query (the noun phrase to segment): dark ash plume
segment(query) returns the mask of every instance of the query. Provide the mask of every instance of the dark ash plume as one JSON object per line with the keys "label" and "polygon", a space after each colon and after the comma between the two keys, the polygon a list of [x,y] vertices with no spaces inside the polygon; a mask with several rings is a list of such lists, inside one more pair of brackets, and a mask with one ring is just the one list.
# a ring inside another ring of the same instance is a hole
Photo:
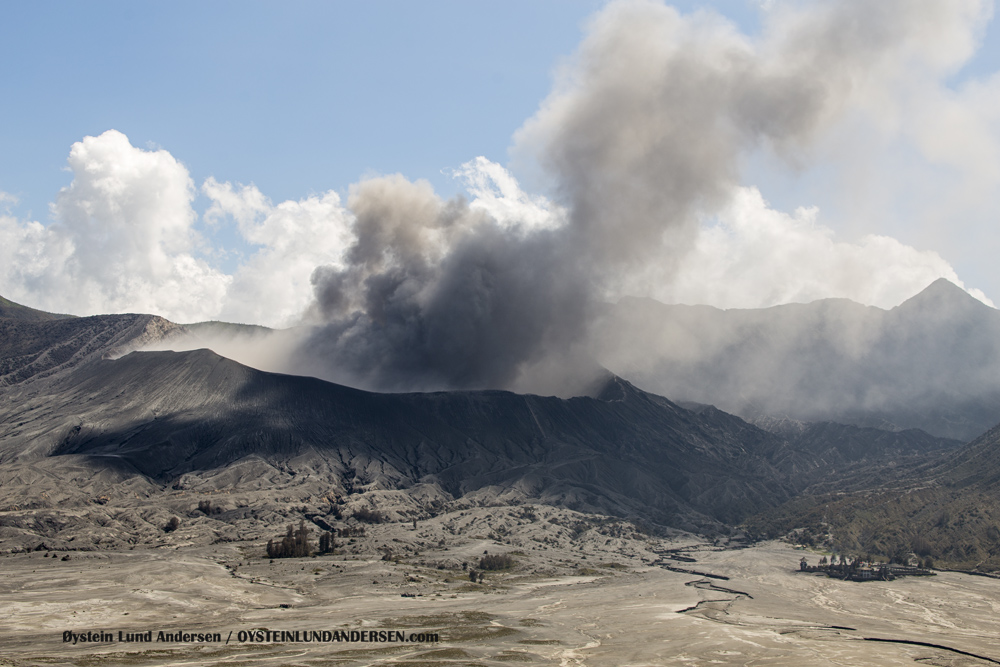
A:
{"label": "dark ash plume", "polygon": [[[496,387],[574,394],[592,370],[585,340],[595,303],[616,296],[654,263],[665,277],[692,243],[700,216],[710,215],[725,203],[739,181],[740,159],[749,151],[768,146],[783,155],[794,155],[837,113],[877,58],[912,35],[904,30],[879,32],[884,42],[866,40],[863,60],[843,43],[858,41],[844,15],[865,11],[859,3],[847,3],[845,10],[782,19],[794,36],[777,35],[756,46],[716,14],[700,13],[687,17],[654,1],[612,3],[595,17],[573,64],[558,80],[553,93],[516,136],[515,153],[532,161],[551,177],[557,200],[570,211],[565,225],[544,230],[502,225],[459,199],[443,203],[425,183],[412,183],[397,175],[365,181],[352,189],[348,204],[356,217],[355,240],[342,267],[319,267],[312,276],[316,300],[311,314],[324,324],[302,350],[302,365],[327,364],[326,370],[304,369],[334,380],[381,391]],[[552,370],[586,368],[563,378]]]}
{"label": "dark ash plume", "polygon": [[558,231],[528,232],[503,228],[486,214],[471,210],[462,199],[442,203],[426,184],[415,184],[396,176],[366,181],[353,189],[348,204],[356,216],[356,242],[348,253],[345,268],[321,267],[313,275],[316,297],[315,314],[328,323],[312,338],[308,354],[335,361],[332,377],[347,383],[384,390],[508,387],[550,351],[571,349],[588,321],[590,287],[586,276],[565,253]]}

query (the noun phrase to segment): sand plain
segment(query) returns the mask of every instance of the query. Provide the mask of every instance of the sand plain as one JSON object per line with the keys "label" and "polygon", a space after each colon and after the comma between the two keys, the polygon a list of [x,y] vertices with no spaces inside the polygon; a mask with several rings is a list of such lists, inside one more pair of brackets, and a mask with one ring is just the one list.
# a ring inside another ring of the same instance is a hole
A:
{"label": "sand plain", "polygon": [[[685,535],[663,538],[636,533],[628,523],[608,522],[582,530],[568,530],[580,517],[566,510],[536,507],[536,521],[514,521],[525,508],[471,508],[418,522],[373,525],[354,541],[341,539],[336,554],[297,559],[267,559],[260,541],[176,544],[111,551],[45,551],[0,555],[0,665],[32,666],[171,665],[399,665],[403,666],[540,664],[568,666],[685,665],[988,665],[1000,660],[997,620],[1000,609],[1000,580],[943,572],[934,577],[854,584],[795,571],[800,557],[819,558],[776,541],[742,548]],[[255,640],[253,629],[301,633],[379,630],[437,635],[437,641],[373,642]],[[468,574],[485,552],[512,554],[517,563],[513,570],[487,573],[484,583],[471,583]],[[160,632],[219,633],[222,642],[155,641]],[[64,642],[66,631],[79,634],[106,631],[115,641]],[[153,641],[117,641],[122,637],[150,632]],[[503,535],[475,528],[487,524],[508,526]],[[898,643],[902,640],[945,647]]]}

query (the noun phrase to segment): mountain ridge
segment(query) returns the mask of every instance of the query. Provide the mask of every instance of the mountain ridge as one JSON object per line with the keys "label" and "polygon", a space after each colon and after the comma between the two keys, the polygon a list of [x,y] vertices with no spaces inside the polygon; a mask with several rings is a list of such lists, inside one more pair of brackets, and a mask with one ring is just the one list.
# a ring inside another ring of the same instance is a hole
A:
{"label": "mountain ridge", "polygon": [[[913,468],[938,461],[959,443],[912,431],[887,431],[835,424],[805,424],[794,434],[769,432],[712,405],[681,405],[611,373],[586,396],[563,398],[490,390],[379,395],[303,376],[258,371],[205,349],[178,352],[134,351],[148,343],[193,335],[182,326],[152,315],[111,315],[36,322],[0,319],[0,365],[6,370],[0,388],[0,508],[17,508],[21,540],[35,510],[64,513],[109,498],[136,508],[187,491],[248,494],[266,504],[293,497],[316,498],[380,494],[396,503],[503,503],[541,502],[583,511],[634,517],[695,532],[719,533],[756,513],[772,511],[818,483],[849,486],[897,479]],[[847,302],[825,308],[855,308]]]}
{"label": "mountain ridge", "polygon": [[14,302],[0,296],[0,318],[15,319],[29,321],[45,321],[59,319],[64,319],[76,317],[72,315],[57,314],[34,309]]}
{"label": "mountain ridge", "polygon": [[[737,493],[744,507],[760,507],[767,497],[783,494],[746,477],[745,468],[762,467],[772,480],[783,475],[725,438],[725,432],[664,399],[653,399],[630,386],[614,402],[588,398],[561,399],[495,391],[412,394],[372,394],[315,379],[258,372],[205,350],[192,352],[135,352],[116,360],[96,360],[87,374],[65,379],[43,401],[27,404],[0,423],[0,463],[67,455],[112,456],[123,460],[148,477],[168,484],[188,473],[224,468],[251,454],[274,462],[297,458],[309,450],[322,450],[337,473],[330,481],[345,485],[376,482],[390,488],[434,481],[456,496],[484,485],[509,484],[545,476],[544,486],[565,486],[577,495],[596,494],[595,507],[630,512],[646,507],[665,514],[707,515],[715,521],[735,520],[738,512],[728,496]],[[721,497],[708,491],[741,477],[746,478]],[[703,487],[692,486],[690,474],[696,471]],[[773,437],[760,430],[757,437],[766,441]]]}
{"label": "mountain ridge", "polygon": [[806,304],[786,304],[765,309],[719,309],[702,306],[665,305],[651,300],[624,299],[605,311],[593,334],[600,361],[617,374],[626,376],[652,391],[684,402],[709,403],[750,420],[774,414],[805,422],[832,421],[863,426],[882,423],[900,428],[919,428],[937,436],[969,441],[1000,420],[1000,312],[982,303],[942,278],[895,308],[885,310],[842,299],[825,299]]}
{"label": "mountain ridge", "polygon": [[1000,570],[1000,428],[999,424],[947,456],[904,469],[896,476],[863,479],[852,488],[821,486],[751,518],[745,524],[750,533],[759,538],[785,537],[843,554],[868,554],[905,560],[915,554],[921,558],[929,558],[939,566],[988,572]]}

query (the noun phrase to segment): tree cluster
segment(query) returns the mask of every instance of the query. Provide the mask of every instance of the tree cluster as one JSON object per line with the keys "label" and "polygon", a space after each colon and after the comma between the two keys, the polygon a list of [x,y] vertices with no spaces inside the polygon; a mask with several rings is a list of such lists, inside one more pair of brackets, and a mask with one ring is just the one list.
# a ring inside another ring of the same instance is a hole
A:
{"label": "tree cluster", "polygon": [[514,559],[508,554],[489,554],[482,557],[479,564],[480,570],[492,571],[505,570],[512,568],[515,563]]}
{"label": "tree cluster", "polygon": [[387,520],[386,516],[381,511],[373,511],[366,508],[361,508],[353,512],[353,517],[361,522],[372,524],[381,524]]}
{"label": "tree cluster", "polygon": [[294,531],[292,525],[288,526],[286,534],[280,542],[276,543],[272,540],[268,541],[266,549],[269,558],[281,558],[304,557],[310,555],[310,549],[308,539],[309,533],[309,529],[305,527],[304,521],[300,521],[299,528]]}
{"label": "tree cluster", "polygon": [[335,548],[335,542],[333,534],[329,531],[321,533],[319,540],[319,554],[326,554],[333,553]]}

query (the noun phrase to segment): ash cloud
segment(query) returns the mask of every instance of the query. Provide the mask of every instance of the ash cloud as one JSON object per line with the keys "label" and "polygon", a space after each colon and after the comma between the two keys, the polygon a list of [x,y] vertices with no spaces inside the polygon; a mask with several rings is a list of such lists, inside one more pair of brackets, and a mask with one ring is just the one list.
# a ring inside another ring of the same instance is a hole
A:
{"label": "ash cloud", "polygon": [[470,208],[464,200],[441,201],[426,183],[411,183],[398,175],[366,181],[353,188],[347,204],[354,213],[356,241],[346,252],[343,267],[321,267],[312,275],[316,298],[312,314],[325,322],[307,348],[307,356],[333,361],[332,377],[351,384],[384,390],[502,387],[514,386],[522,374],[556,348],[568,353],[588,322],[591,289],[588,276],[575,257],[568,257],[562,229],[528,231],[518,225],[506,227],[487,214]]}
{"label": "ash cloud", "polygon": [[552,184],[555,201],[567,211],[565,223],[552,228],[504,224],[459,200],[441,202],[426,184],[393,176],[366,181],[353,188],[348,204],[355,216],[355,241],[341,265],[318,268],[312,276],[316,300],[311,314],[323,324],[303,351],[303,364],[324,360],[331,379],[378,390],[478,388],[489,387],[574,393],[587,381],[585,377],[553,379],[552,368],[588,367],[587,330],[597,303],[618,294],[624,284],[654,261],[668,279],[694,243],[699,220],[724,206],[738,186],[741,156],[764,145],[786,156],[798,155],[820,129],[840,112],[854,83],[883,51],[891,51],[895,32],[877,44],[866,43],[866,61],[836,40],[804,39],[810,34],[827,35],[823,28],[800,17],[783,19],[801,38],[754,44],[717,14],[702,12],[687,17],[657,2],[615,2],[596,15],[574,60],[559,75],[553,92],[515,137],[514,155],[536,165]]}

